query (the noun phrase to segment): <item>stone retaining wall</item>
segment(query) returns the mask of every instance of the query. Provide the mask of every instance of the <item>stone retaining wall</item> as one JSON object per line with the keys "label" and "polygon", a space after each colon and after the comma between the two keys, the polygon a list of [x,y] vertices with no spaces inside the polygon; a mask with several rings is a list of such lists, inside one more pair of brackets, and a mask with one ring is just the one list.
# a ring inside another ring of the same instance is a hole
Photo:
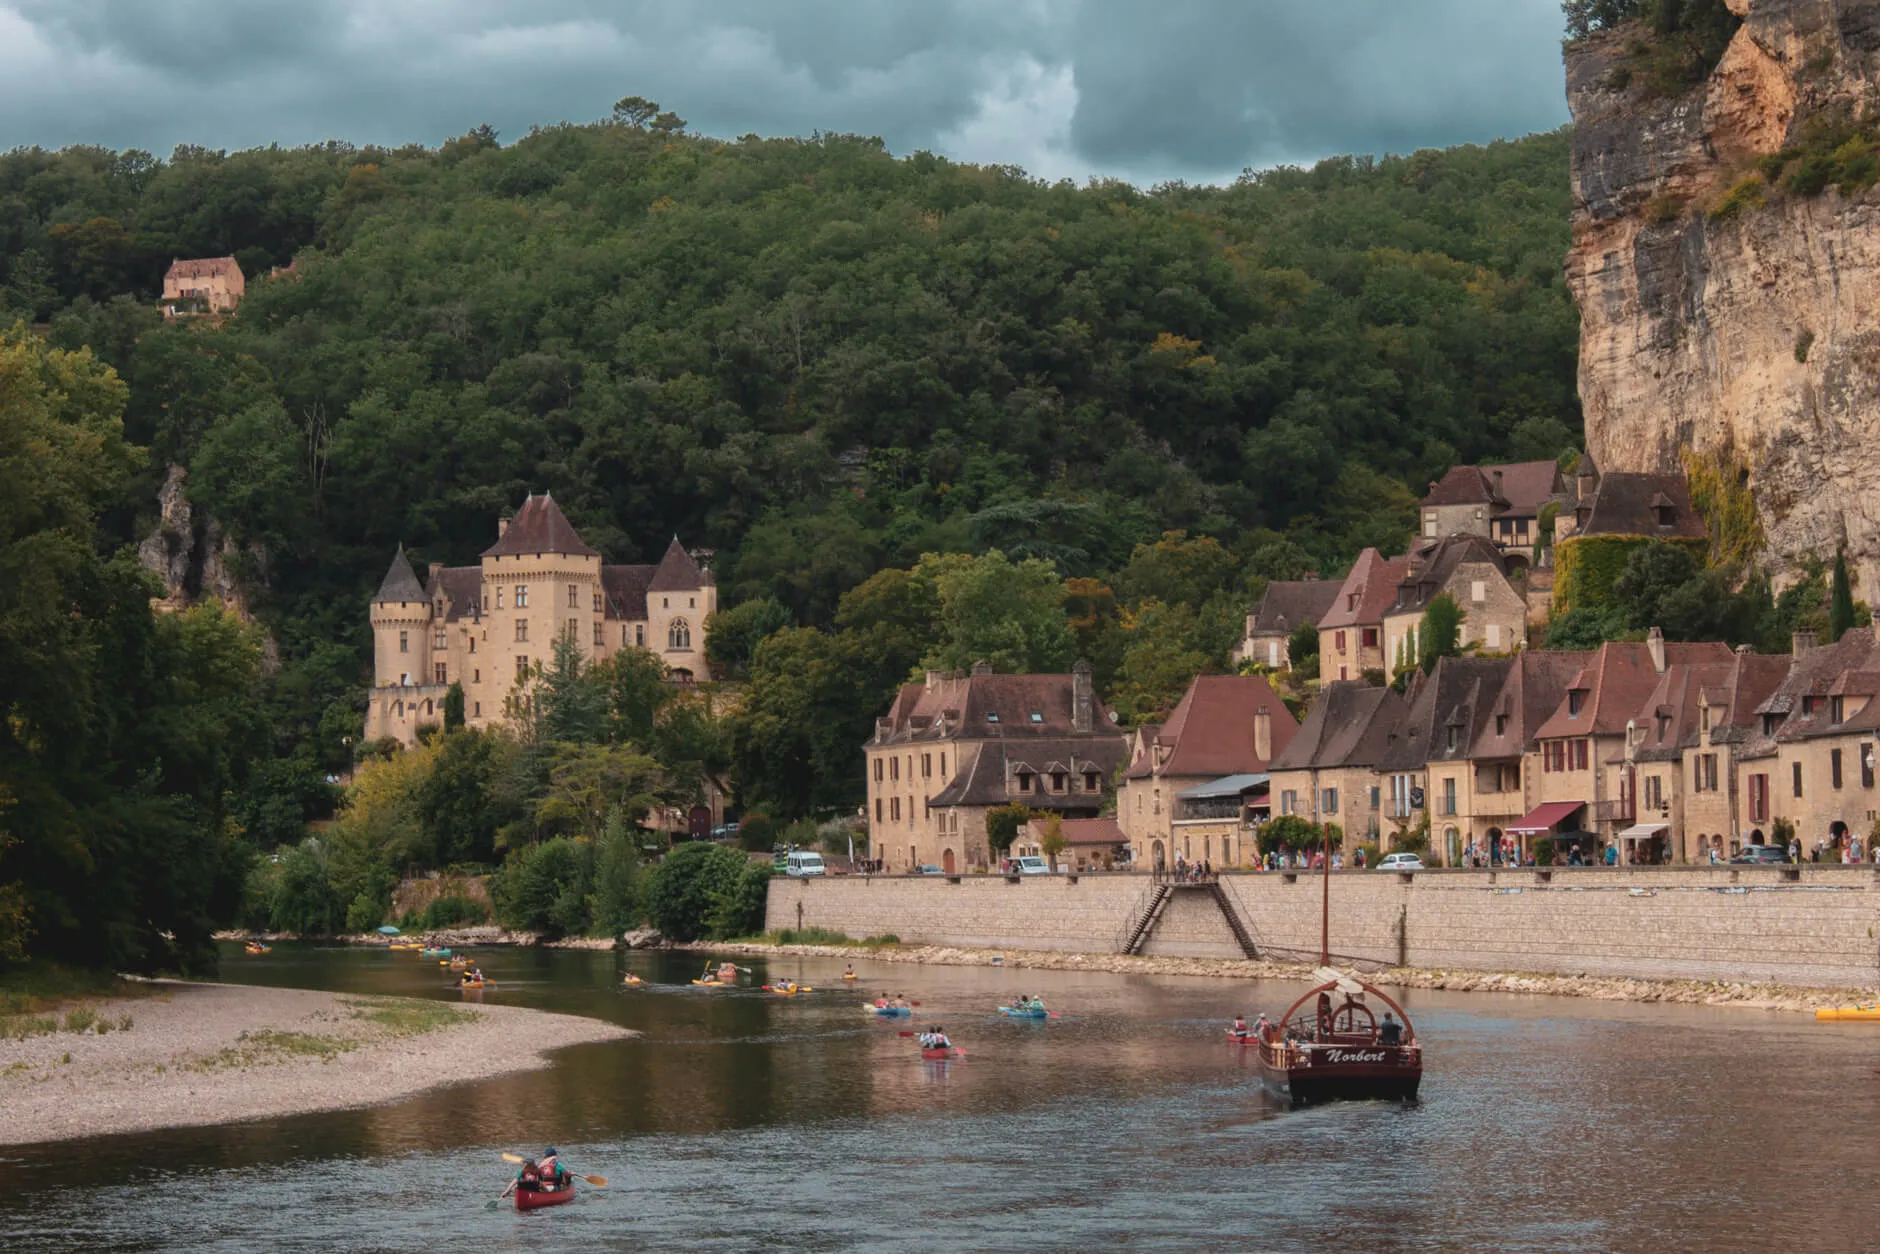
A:
{"label": "stone retaining wall", "polygon": [[[1841,986],[1880,983],[1880,876],[1871,867],[1811,866],[1790,869],[1707,867],[1514,871],[1344,872],[1332,881],[1331,950],[1341,958],[1395,966]],[[1147,875],[1087,874],[1080,876],[843,877],[773,880],[769,889],[768,928],[815,926],[862,937],[892,933],[905,942],[991,948],[1117,953],[1153,889]],[[1221,882],[1263,955],[1315,958],[1319,945],[1321,881],[1316,874],[1224,874]],[[1145,954],[1191,957],[1240,957],[1240,951],[1210,893],[1180,888],[1142,947]]]}

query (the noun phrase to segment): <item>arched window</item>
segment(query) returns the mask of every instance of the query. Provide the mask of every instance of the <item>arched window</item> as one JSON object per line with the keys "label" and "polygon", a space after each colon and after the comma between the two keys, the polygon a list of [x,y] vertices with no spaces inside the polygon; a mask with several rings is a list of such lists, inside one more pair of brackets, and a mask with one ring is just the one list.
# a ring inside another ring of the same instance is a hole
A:
{"label": "arched window", "polygon": [[691,633],[687,621],[682,618],[673,621],[669,628],[668,635],[668,648],[675,650],[689,650],[691,646]]}
{"label": "arched window", "polygon": [[404,712],[404,704],[401,700],[394,703],[393,711],[395,717],[403,718]]}

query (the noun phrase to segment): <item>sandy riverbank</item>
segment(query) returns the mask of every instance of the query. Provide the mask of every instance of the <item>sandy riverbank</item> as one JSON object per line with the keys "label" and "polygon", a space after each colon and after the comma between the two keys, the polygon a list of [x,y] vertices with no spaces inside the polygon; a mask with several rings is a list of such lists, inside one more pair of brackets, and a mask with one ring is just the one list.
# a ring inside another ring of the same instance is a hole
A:
{"label": "sandy riverbank", "polygon": [[108,1033],[60,1031],[0,1043],[0,1144],[17,1144],[371,1106],[400,1099],[434,1087],[547,1066],[546,1052],[564,1046],[632,1037],[637,1033],[597,1020],[517,1008],[232,985],[166,982],[151,996],[82,1004],[113,1027]]}
{"label": "sandy riverbank", "polygon": [[[1856,1003],[1873,1004],[1876,988],[1839,989],[1759,984],[1398,968],[1364,973],[1364,979],[1378,986],[1579,997],[1610,1001],[1728,1006],[1810,1014],[1818,1007]],[[825,945],[780,945],[753,943],[699,943],[672,947],[749,955],[812,956],[905,963],[1186,976],[1199,978],[1299,980],[1311,973],[1312,965],[1263,961],[1002,950],[982,950],[944,946],[896,945],[878,949]]]}

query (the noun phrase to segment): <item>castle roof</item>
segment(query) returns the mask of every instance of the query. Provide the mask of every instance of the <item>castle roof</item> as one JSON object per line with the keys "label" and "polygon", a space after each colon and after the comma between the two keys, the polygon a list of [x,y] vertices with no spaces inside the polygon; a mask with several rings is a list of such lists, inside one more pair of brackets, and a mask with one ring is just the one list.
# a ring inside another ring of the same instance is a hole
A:
{"label": "castle roof", "polygon": [[694,589],[705,585],[709,580],[674,536],[645,590],[656,592]]}
{"label": "castle roof", "polygon": [[429,591],[430,597],[435,600],[442,596],[445,602],[445,621],[452,622],[464,617],[477,618],[481,616],[482,570],[480,566],[446,567],[439,571]]}
{"label": "castle roof", "polygon": [[401,543],[373,601],[374,603],[395,602],[425,602],[428,598],[406,555]]}
{"label": "castle roof", "polygon": [[650,565],[611,565],[601,567],[601,581],[606,599],[606,616],[618,620],[635,621],[647,618],[647,590],[656,568]]}
{"label": "castle roof", "polygon": [[545,493],[539,496],[531,494],[504,530],[496,543],[482,553],[484,557],[531,554],[561,554],[586,557],[599,557],[598,552],[584,543],[550,495]]}

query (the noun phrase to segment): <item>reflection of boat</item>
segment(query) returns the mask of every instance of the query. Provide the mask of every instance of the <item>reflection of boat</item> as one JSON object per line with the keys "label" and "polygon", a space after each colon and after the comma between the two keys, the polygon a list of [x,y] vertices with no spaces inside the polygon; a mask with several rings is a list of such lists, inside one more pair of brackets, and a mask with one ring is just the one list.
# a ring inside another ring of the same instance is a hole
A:
{"label": "reflection of boat", "polygon": [[[1330,836],[1327,832],[1322,866],[1321,966],[1314,972],[1315,985],[1293,1003],[1277,1020],[1259,1024],[1259,1061],[1264,1084],[1296,1106],[1336,1100],[1414,1100],[1422,1074],[1422,1051],[1408,1018],[1400,1006],[1380,990],[1330,966],[1329,933]],[[1388,1006],[1381,1024],[1368,999]],[[1391,1021],[1393,1010],[1400,1021]]]}
{"label": "reflection of boat", "polygon": [[1037,1006],[1022,1008],[1000,1005],[997,1010],[1000,1014],[1007,1017],[1042,1020],[1048,1018],[1049,1012],[1041,1006]]}
{"label": "reflection of boat", "polygon": [[954,1053],[951,1047],[926,1047],[921,1050],[922,1059],[933,1061],[942,1061],[950,1059]]}
{"label": "reflection of boat", "polygon": [[1818,1008],[1815,1014],[1818,1021],[1880,1021],[1880,1005],[1874,1006],[1847,1006]]}
{"label": "reflection of boat", "polygon": [[516,1210],[524,1211],[558,1205],[572,1200],[575,1190],[571,1179],[568,1184],[556,1189],[528,1188],[518,1186],[514,1192]]}

